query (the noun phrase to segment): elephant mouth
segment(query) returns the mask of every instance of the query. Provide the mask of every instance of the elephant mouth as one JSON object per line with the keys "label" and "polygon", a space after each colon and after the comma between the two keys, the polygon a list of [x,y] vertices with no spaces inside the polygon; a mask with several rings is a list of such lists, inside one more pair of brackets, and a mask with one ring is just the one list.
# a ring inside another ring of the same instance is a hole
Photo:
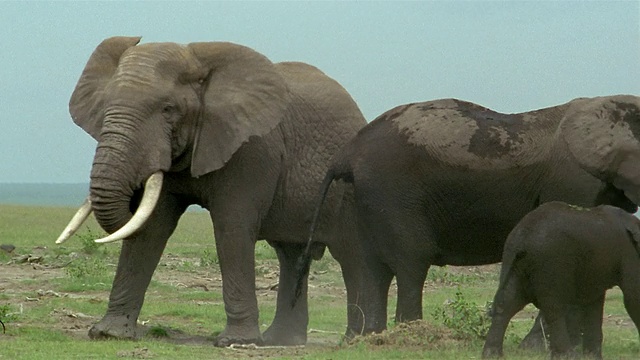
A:
{"label": "elephant mouth", "polygon": [[[151,175],[147,180],[143,188],[135,191],[130,204],[130,209],[133,215],[129,221],[119,229],[111,234],[103,238],[94,241],[98,243],[107,243],[122,240],[132,235],[140,229],[146,222],[153,212],[160,197],[163,183],[163,173],[160,171]],[[56,241],[57,244],[64,242],[76,232],[92,212],[92,203],[88,196],[85,201],[66,227]]]}
{"label": "elephant mouth", "polygon": [[618,180],[614,180],[611,184],[611,187],[619,194],[613,197],[614,200],[612,204],[610,204],[621,208],[628,212],[633,213],[637,212],[638,208],[638,204],[640,204],[640,193],[636,189],[638,188],[633,186],[628,182]]}
{"label": "elephant mouth", "polygon": [[629,202],[633,204],[633,206],[629,206],[628,208],[623,208],[623,209],[634,213],[638,211],[638,204],[640,204],[640,199],[637,197],[626,191],[623,191],[625,196]]}

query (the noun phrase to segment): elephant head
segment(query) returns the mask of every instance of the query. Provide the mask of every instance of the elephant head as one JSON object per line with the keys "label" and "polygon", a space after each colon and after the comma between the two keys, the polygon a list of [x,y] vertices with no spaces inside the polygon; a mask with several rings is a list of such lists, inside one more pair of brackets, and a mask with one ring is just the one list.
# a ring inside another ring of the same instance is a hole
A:
{"label": "elephant head", "polygon": [[640,204],[640,97],[625,95],[577,99],[570,102],[560,125],[559,135],[568,148],[570,154],[585,171],[620,190],[635,204]]}
{"label": "elephant head", "polygon": [[622,219],[628,236],[634,248],[640,257],[640,220],[633,215],[625,214],[621,214]]}
{"label": "elephant head", "polygon": [[[139,203],[139,211],[147,201],[151,208],[144,210],[149,214],[160,192],[162,177],[156,174],[189,169],[194,178],[221,168],[250,136],[264,135],[277,126],[286,113],[290,94],[284,80],[267,58],[249,48],[229,43],[193,43],[186,45],[171,43],[152,43],[138,45],[140,37],[113,37],[103,41],[91,55],[71,97],[69,107],[73,121],[98,141],[91,173],[90,200],[96,219],[106,231],[111,233],[121,228],[132,219],[132,213]],[[156,198],[152,200],[139,199],[142,188],[155,187]],[[139,224],[120,238],[130,235]]]}

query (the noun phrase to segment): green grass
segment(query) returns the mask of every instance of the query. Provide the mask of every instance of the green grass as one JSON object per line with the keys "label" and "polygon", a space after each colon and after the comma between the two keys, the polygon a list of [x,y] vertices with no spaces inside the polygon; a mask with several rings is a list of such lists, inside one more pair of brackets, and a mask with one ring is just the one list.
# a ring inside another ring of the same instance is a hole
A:
{"label": "green grass", "polygon": [[[90,341],[87,336],[87,329],[104,315],[120,248],[120,244],[96,245],[91,240],[104,234],[92,217],[78,234],[62,245],[54,245],[55,240],[76,209],[68,208],[9,206],[0,205],[0,244],[11,244],[17,246],[12,254],[0,253],[0,319],[7,325],[7,334],[0,334],[0,359],[75,359],[170,358],[179,359],[220,358],[241,359],[250,357],[280,359],[479,359],[483,340],[472,336],[462,340],[455,332],[474,333],[473,322],[455,318],[447,312],[454,305],[475,317],[493,296],[497,283],[498,267],[457,268],[453,267],[432,267],[424,287],[424,329],[396,326],[392,320],[395,309],[395,285],[391,290],[389,301],[389,330],[381,339],[363,338],[353,345],[340,341],[346,325],[346,297],[338,264],[326,253],[322,260],[314,262],[311,269],[309,343],[308,347],[267,350],[232,350],[200,345],[179,345],[163,340],[167,329],[179,330],[192,335],[211,336],[222,330],[226,321],[221,290],[221,279],[211,223],[207,212],[190,212],[183,216],[175,233],[169,241],[147,293],[139,320],[151,327],[154,336],[138,341]],[[636,329],[625,312],[620,290],[614,289],[608,293],[604,321],[605,342],[603,351],[605,358],[632,359],[640,357],[640,346]],[[274,251],[265,241],[256,245],[256,272],[261,330],[265,330],[275,315],[275,292],[268,287],[277,282],[277,259]],[[532,325],[536,312],[534,306],[529,306],[510,323],[505,342],[505,355],[511,359],[544,359],[546,355],[519,351],[516,346]],[[22,264],[12,262],[19,256],[29,255]],[[452,318],[447,323],[442,316],[443,312]]]}

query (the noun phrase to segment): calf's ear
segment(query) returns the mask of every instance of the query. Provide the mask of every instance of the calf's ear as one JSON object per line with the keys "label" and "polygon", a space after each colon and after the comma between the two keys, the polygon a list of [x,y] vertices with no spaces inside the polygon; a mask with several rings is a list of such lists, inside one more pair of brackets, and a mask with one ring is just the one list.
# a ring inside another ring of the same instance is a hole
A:
{"label": "calf's ear", "polygon": [[626,222],[626,231],[636,250],[640,257],[640,220],[634,218]]}

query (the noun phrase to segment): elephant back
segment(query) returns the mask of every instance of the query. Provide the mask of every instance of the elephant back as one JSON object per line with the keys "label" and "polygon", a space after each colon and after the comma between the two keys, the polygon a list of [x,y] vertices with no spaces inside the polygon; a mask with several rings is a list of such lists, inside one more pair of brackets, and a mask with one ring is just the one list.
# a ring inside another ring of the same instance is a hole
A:
{"label": "elephant back", "polygon": [[392,122],[399,134],[409,144],[423,148],[440,163],[477,170],[493,168],[501,170],[526,166],[540,162],[549,157],[552,146],[553,138],[561,119],[562,109],[555,107],[527,113],[506,114],[494,111],[476,104],[456,99],[442,99],[432,101],[409,104],[397,107],[383,114],[374,121]]}

